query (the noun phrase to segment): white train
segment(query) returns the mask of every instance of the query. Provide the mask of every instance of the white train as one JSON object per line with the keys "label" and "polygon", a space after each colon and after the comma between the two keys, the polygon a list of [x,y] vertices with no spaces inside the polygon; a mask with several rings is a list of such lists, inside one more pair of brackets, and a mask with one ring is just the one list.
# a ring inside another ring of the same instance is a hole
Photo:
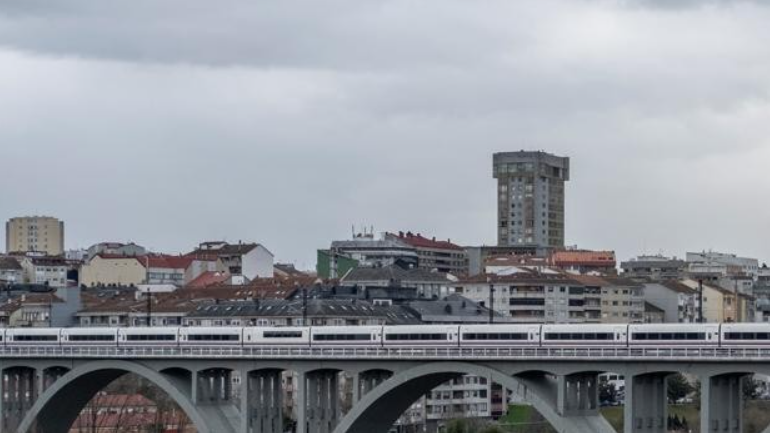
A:
{"label": "white train", "polygon": [[737,347],[757,346],[770,347],[770,324],[692,324],[548,325],[527,324],[515,325],[450,325],[315,327],[141,327],[119,328],[9,328],[0,331],[0,346],[8,347],[27,346],[112,346],[121,347],[154,346],[174,347],[227,346],[311,347],[330,346],[381,347],[472,347],[476,346],[491,347],[680,347],[692,346]]}

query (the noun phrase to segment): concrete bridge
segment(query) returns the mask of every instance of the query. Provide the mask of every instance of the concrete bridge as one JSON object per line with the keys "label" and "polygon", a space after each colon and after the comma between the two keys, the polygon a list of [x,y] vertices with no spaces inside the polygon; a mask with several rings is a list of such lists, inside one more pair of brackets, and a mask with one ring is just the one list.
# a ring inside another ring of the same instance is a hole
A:
{"label": "concrete bridge", "polygon": [[[696,375],[702,383],[701,422],[704,432],[742,432],[743,380],[754,373],[770,375],[770,349],[669,348],[647,349],[611,348],[394,348],[169,348],[63,347],[49,348],[0,348],[1,433],[66,433],[82,409],[97,392],[122,375],[132,373],[149,380],[169,395],[184,410],[199,433],[278,433],[284,431],[282,373],[293,371],[298,433],[385,433],[409,406],[438,385],[470,373],[502,385],[532,404],[559,433],[610,433],[614,431],[598,411],[598,374],[609,371],[626,376],[625,433],[662,433],[666,431],[666,378],[677,371]],[[353,406],[343,414],[339,397],[340,376],[343,372],[353,379]]]}

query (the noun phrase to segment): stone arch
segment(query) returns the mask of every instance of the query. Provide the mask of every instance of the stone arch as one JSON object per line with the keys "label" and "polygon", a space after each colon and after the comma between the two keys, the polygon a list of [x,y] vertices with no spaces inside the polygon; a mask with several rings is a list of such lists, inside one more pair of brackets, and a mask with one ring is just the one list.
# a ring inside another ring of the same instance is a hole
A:
{"label": "stone arch", "polygon": [[[516,392],[521,384],[516,378],[486,365],[458,362],[436,362],[423,364],[398,373],[363,397],[340,422],[333,433],[355,433],[359,432],[380,433],[386,432],[404,411],[420,397],[441,384],[458,377],[469,374],[486,377],[508,389]],[[610,424],[599,415],[577,416],[566,418],[559,415],[554,407],[541,397],[536,390],[528,390],[526,398],[551,424],[558,432],[586,432],[609,433],[614,432]]]}
{"label": "stone arch", "polygon": [[36,423],[38,432],[47,433],[66,433],[81,411],[95,394],[117,378],[129,373],[135,374],[148,380],[157,386],[173,399],[188,416],[199,433],[213,433],[205,419],[196,408],[189,394],[180,389],[162,374],[140,363],[115,360],[117,361],[96,361],[87,363],[73,369],[59,379],[40,396],[21,422],[17,431],[21,433],[29,433],[31,426]]}

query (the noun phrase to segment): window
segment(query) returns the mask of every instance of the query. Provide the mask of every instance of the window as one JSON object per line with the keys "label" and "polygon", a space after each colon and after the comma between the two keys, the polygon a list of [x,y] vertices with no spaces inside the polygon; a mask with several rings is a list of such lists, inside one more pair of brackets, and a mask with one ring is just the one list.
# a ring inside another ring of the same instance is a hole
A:
{"label": "window", "polygon": [[69,341],[115,341],[115,335],[69,335]]}
{"label": "window", "polygon": [[706,340],[706,334],[704,333],[693,332],[687,333],[660,333],[648,332],[646,333],[632,333],[632,340],[641,341],[648,340],[646,341],[667,340]]}
{"label": "window", "polygon": [[13,337],[14,341],[36,341],[40,342],[49,341],[58,341],[58,335],[14,335]]}
{"label": "window", "polygon": [[463,333],[463,340],[527,340],[528,337],[526,333]]}
{"label": "window", "polygon": [[314,341],[371,341],[371,334],[316,334],[312,336]]}
{"label": "window", "polygon": [[770,333],[762,332],[756,332],[758,333],[750,332],[729,332],[725,334],[725,340],[766,340],[770,339]]}
{"label": "window", "polygon": [[395,341],[421,340],[428,340],[432,341],[441,340],[448,340],[448,334],[437,334],[386,334],[386,340]]}
{"label": "window", "polygon": [[302,331],[266,331],[262,334],[264,338],[302,338]]}
{"label": "window", "polygon": [[126,341],[176,341],[176,335],[166,334],[158,334],[154,335],[140,334],[132,334],[126,336]]}
{"label": "window", "polygon": [[240,339],[239,335],[227,334],[196,334],[188,336],[188,341],[239,341]]}
{"label": "window", "polygon": [[613,340],[613,333],[545,333],[545,340]]}

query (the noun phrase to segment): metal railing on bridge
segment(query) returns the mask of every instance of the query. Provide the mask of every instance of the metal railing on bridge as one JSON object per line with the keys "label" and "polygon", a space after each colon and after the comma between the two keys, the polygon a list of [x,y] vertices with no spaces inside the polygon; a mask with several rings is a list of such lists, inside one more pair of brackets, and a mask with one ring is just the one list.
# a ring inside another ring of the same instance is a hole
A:
{"label": "metal railing on bridge", "polygon": [[12,358],[56,358],[77,359],[81,358],[138,359],[289,359],[350,360],[384,359],[393,360],[497,360],[501,361],[566,360],[620,361],[629,360],[706,361],[720,360],[741,361],[770,361],[770,348],[718,348],[714,347],[650,348],[609,348],[553,347],[542,348],[528,347],[492,347],[488,348],[430,347],[242,347],[235,346],[211,347],[141,347],[57,346],[23,346],[19,347],[0,347],[0,360]]}

